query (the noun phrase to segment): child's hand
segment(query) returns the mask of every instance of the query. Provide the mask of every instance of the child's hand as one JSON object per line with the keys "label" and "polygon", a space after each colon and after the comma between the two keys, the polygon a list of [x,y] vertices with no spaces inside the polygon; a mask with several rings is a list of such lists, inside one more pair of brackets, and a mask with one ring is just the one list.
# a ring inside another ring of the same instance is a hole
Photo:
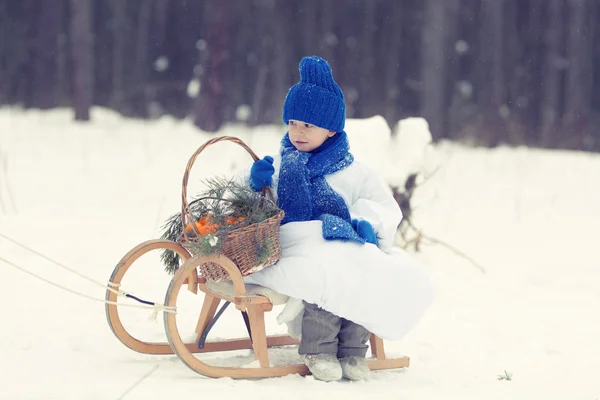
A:
{"label": "child's hand", "polygon": [[373,227],[368,221],[364,220],[352,219],[352,226],[359,236],[366,240],[369,243],[373,244],[378,245],[377,237]]}
{"label": "child's hand", "polygon": [[263,187],[271,185],[272,181],[272,176],[275,170],[273,166],[274,158],[270,156],[266,156],[262,159],[257,161],[252,165],[250,173],[250,186],[256,191],[260,191]]}

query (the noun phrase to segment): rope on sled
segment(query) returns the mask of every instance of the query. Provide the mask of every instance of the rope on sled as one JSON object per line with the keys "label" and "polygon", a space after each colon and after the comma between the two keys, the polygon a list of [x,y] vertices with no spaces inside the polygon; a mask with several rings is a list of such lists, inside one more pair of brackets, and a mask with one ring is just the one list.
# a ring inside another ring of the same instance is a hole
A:
{"label": "rope on sled", "polygon": [[62,268],[107,290],[114,293],[118,296],[130,298],[142,303],[141,305],[133,304],[118,304],[115,302],[103,299],[99,299],[71,289],[58,284],[25,269],[10,261],[0,257],[0,261],[30,275],[35,277],[51,285],[71,293],[94,301],[98,301],[107,304],[129,307],[152,309],[151,319],[156,319],[158,312],[163,311],[163,312],[176,313],[176,307],[172,307],[166,306],[162,303],[146,301],[124,291],[119,289],[120,285],[109,281],[106,285],[80,273],[79,272],[60,263],[0,233],[1,237],[39,256],[44,259]]}

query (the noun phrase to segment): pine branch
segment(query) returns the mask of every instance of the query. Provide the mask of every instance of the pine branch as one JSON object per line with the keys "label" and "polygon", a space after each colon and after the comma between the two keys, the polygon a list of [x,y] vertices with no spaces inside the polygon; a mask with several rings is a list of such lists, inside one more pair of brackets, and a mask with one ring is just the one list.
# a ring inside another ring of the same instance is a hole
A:
{"label": "pine branch", "polygon": [[[205,180],[206,189],[189,204],[189,211],[193,221],[186,221],[190,223],[198,221],[205,216],[210,216],[210,223],[216,226],[216,230],[209,235],[194,237],[195,233],[193,229],[188,233],[190,250],[195,254],[218,254],[221,250],[227,236],[231,231],[261,222],[278,214],[280,210],[275,203],[265,198],[246,185],[239,184],[230,179],[217,177]],[[183,233],[182,213],[177,213],[168,218],[162,228],[163,232],[160,238],[176,242]],[[173,250],[163,249],[161,256],[161,260],[167,272],[173,275],[180,265],[180,257]],[[268,258],[268,243],[257,249],[258,258]]]}

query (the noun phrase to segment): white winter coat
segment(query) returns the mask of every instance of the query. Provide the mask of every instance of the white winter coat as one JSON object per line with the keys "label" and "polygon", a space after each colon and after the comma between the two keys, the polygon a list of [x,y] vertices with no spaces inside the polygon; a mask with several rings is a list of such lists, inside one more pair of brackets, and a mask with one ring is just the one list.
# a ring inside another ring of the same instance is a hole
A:
{"label": "white winter coat", "polygon": [[[379,248],[375,245],[322,239],[322,221],[290,222],[280,227],[280,239],[282,254],[277,264],[266,268],[245,278],[246,282],[267,287],[291,298],[278,320],[287,323],[292,335],[298,337],[303,309],[301,300],[313,303],[339,316],[359,324],[384,339],[394,340],[402,338],[418,321],[433,300],[434,290],[423,266],[403,250],[394,246],[396,231],[403,215],[392,194],[391,189],[367,166],[354,161],[350,166],[325,177],[329,185],[344,199],[352,218],[365,219],[371,223],[378,236]],[[276,197],[281,157],[277,154],[274,161],[273,193]],[[250,171],[246,171],[242,179],[247,179]]]}

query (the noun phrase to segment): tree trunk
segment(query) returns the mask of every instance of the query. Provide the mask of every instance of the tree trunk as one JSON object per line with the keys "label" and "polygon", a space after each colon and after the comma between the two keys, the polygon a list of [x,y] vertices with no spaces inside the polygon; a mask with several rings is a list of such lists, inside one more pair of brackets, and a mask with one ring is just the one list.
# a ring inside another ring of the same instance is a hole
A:
{"label": "tree trunk", "polygon": [[[56,77],[57,81],[56,86],[56,97],[58,100],[60,106],[68,106],[71,102],[70,76],[69,61],[71,55],[71,49],[69,45],[69,28],[65,21],[64,15],[61,15],[61,24],[60,32],[57,38],[56,72],[57,71]],[[63,7],[69,6],[68,5],[67,1],[63,5]]]}
{"label": "tree trunk", "polygon": [[[8,92],[10,91],[9,79],[7,72],[8,47],[7,41],[0,42],[0,105],[10,103],[10,97]],[[10,20],[8,14],[6,2],[0,2],[0,36],[7,38],[10,30],[6,28]]]}
{"label": "tree trunk", "polygon": [[55,59],[57,52],[58,39],[61,27],[62,1],[58,0],[50,2],[43,2],[38,6],[41,7],[37,25],[37,34],[35,50],[35,60],[33,68],[33,81],[32,106],[43,109],[55,108],[58,104],[58,99],[56,98],[57,66]]}
{"label": "tree trunk", "polygon": [[301,13],[300,15],[303,21],[301,21],[302,31],[301,37],[302,41],[302,53],[305,55],[313,55],[317,42],[318,27],[317,20],[318,0],[302,0],[298,9]]}
{"label": "tree trunk", "polygon": [[251,106],[251,114],[250,125],[255,126],[259,124],[269,122],[268,111],[269,108],[267,102],[270,97],[267,88],[272,70],[274,39],[273,21],[276,19],[275,8],[275,4],[268,2],[262,2],[255,8],[257,15],[259,26],[257,30],[260,39],[257,44],[258,61],[257,70],[257,75],[254,81],[252,105]]}
{"label": "tree trunk", "polygon": [[449,59],[448,77],[446,84],[446,89],[449,93],[447,117],[447,138],[451,140],[460,140],[466,137],[472,138],[474,129],[478,130],[477,126],[479,113],[476,107],[476,99],[474,91],[477,87],[479,55],[478,50],[480,31],[481,9],[480,0],[454,0],[452,11],[453,27],[451,31],[453,36],[449,36],[449,48],[453,54]]}
{"label": "tree trunk", "polygon": [[525,100],[524,104],[517,104],[520,106],[523,123],[527,123],[527,144],[540,146],[541,142],[541,125],[540,114],[542,75],[541,73],[543,61],[543,11],[546,0],[531,0],[529,8],[529,17],[527,21],[527,39],[525,45],[525,51],[521,54],[525,67],[525,82],[519,94],[521,98]]}
{"label": "tree trunk", "polygon": [[334,6],[332,0],[323,0],[318,2],[318,11],[321,21],[319,29],[321,36],[318,38],[319,50],[322,55],[322,57],[332,64],[333,62],[333,47],[337,44],[338,40],[334,33],[334,14],[336,11]]}
{"label": "tree trunk", "polygon": [[119,111],[123,111],[125,107],[126,92],[125,83],[125,60],[126,54],[127,26],[127,6],[128,0],[113,0],[112,6],[113,12],[113,38],[112,65],[111,98],[110,102],[112,107]]}
{"label": "tree trunk", "polygon": [[35,90],[32,80],[34,73],[34,63],[31,61],[35,51],[36,33],[36,15],[41,15],[37,2],[24,0],[12,10],[16,12],[13,32],[18,33],[14,39],[16,42],[12,44],[14,51],[13,57],[22,61],[18,64],[14,64],[15,68],[10,79],[15,81],[15,92],[14,97],[15,101],[25,107],[30,107]]}
{"label": "tree trunk", "polygon": [[89,120],[89,110],[92,104],[93,94],[93,60],[92,39],[90,22],[91,18],[91,7],[90,0],[71,0],[72,14],[71,29],[71,33],[73,52],[73,104],[75,112],[75,119],[85,121]]}
{"label": "tree trunk", "polygon": [[154,95],[148,92],[147,81],[149,57],[149,45],[150,31],[151,15],[153,4],[153,0],[143,0],[139,12],[139,18],[137,27],[136,44],[136,58],[134,66],[135,88],[136,95],[135,97],[136,103],[136,108],[143,117],[148,117],[148,101],[153,99]]}
{"label": "tree trunk", "polygon": [[480,56],[481,61],[479,65],[480,77],[478,94],[478,101],[483,118],[480,125],[481,138],[487,145],[494,146],[498,145],[506,135],[506,120],[509,110],[507,104],[506,80],[504,74],[504,58],[506,54],[503,34],[505,2],[504,0],[483,0],[482,5]]}
{"label": "tree trunk", "polygon": [[386,60],[384,74],[384,86],[385,94],[384,117],[390,126],[393,128],[400,118],[398,111],[400,105],[398,100],[400,96],[400,88],[401,84],[400,77],[400,71],[402,71],[401,57],[402,30],[403,26],[401,18],[404,10],[403,5],[395,1],[391,3],[392,9],[387,31],[389,43],[383,51],[386,55]]}
{"label": "tree trunk", "polygon": [[219,0],[207,1],[205,3],[206,10],[205,29],[205,35],[207,46],[207,56],[203,68],[204,72],[200,92],[196,100],[194,124],[204,131],[213,132],[218,131],[224,122],[225,93],[224,80],[228,57],[229,43],[230,2]]}
{"label": "tree trunk", "polygon": [[548,15],[546,19],[547,23],[544,30],[545,58],[542,74],[541,103],[541,142],[542,146],[551,146],[555,144],[555,139],[560,113],[560,86],[561,72],[559,68],[560,61],[563,56],[563,48],[561,39],[564,35],[563,13],[562,0],[549,0]]}
{"label": "tree trunk", "polygon": [[[531,20],[528,20],[529,30],[521,29],[519,23],[520,14],[525,14],[518,8],[524,5],[509,1],[505,3],[504,16],[502,23],[504,45],[501,69],[504,82],[504,103],[500,107],[501,120],[498,141],[520,145],[526,145],[528,131],[525,127],[523,122],[527,117],[527,100],[532,90],[527,79],[527,72],[535,58],[535,51],[527,47],[534,27]],[[529,17],[533,16],[530,11]]]}
{"label": "tree trunk", "polygon": [[364,3],[365,10],[362,31],[362,37],[359,43],[360,47],[360,67],[358,70],[360,77],[358,86],[360,95],[357,102],[358,117],[369,117],[378,114],[378,99],[373,92],[378,91],[379,85],[382,79],[380,74],[375,74],[375,60],[373,56],[376,46],[375,36],[378,29],[380,29],[376,19],[379,0],[371,0]]}
{"label": "tree trunk", "polygon": [[[252,57],[256,43],[254,34],[255,30],[254,17],[256,8],[252,1],[242,1],[233,10],[232,20],[238,21],[237,29],[232,31],[231,44],[231,58],[226,79],[231,88],[229,92],[228,110],[226,118],[231,121],[238,121],[244,123],[248,123],[253,117],[250,111],[252,102],[251,95],[252,90],[248,87],[252,87],[255,79],[254,69],[249,66],[249,59],[254,57]],[[276,8],[280,3],[275,3]],[[276,19],[273,23],[279,22]]]}
{"label": "tree trunk", "polygon": [[446,136],[446,113],[445,90],[447,75],[447,66],[448,54],[447,50],[448,20],[448,5],[444,2],[443,4],[436,0],[426,0],[424,6],[424,23],[422,27],[421,81],[422,85],[421,100],[421,114],[428,122],[432,136],[436,141]]}
{"label": "tree trunk", "polygon": [[588,134],[588,120],[590,112],[590,89],[592,82],[591,71],[588,65],[589,58],[585,55],[591,53],[589,31],[589,25],[587,21],[587,13],[591,11],[588,0],[568,0],[569,13],[567,55],[569,66],[567,71],[564,125],[564,133],[574,139],[568,146],[577,149],[582,149],[586,147],[585,141]]}
{"label": "tree trunk", "polygon": [[156,26],[156,47],[163,50],[165,42],[166,35],[168,11],[170,6],[169,4],[169,0],[156,0],[155,4]]}

